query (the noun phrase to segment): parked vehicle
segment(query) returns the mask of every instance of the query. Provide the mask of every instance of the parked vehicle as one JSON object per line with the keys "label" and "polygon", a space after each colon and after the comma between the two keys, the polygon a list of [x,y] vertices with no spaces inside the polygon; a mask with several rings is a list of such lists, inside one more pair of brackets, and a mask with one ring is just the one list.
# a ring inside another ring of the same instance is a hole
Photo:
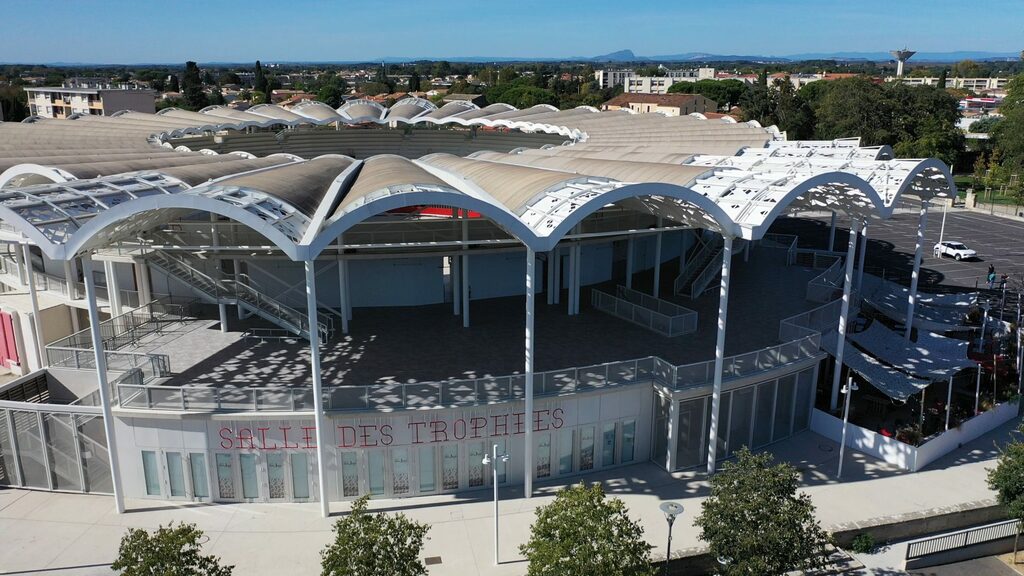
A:
{"label": "parked vehicle", "polygon": [[958,261],[965,259],[977,258],[977,253],[962,243],[957,241],[944,241],[936,244],[933,251],[935,257],[949,256]]}

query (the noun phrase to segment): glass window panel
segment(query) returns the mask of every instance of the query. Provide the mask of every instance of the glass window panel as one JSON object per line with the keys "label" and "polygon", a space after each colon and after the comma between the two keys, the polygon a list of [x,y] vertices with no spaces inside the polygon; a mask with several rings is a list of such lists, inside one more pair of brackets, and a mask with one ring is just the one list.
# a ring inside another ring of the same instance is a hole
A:
{"label": "glass window panel", "polygon": [[773,441],[777,441],[790,435],[791,431],[793,408],[793,404],[795,397],[795,376],[790,375],[779,380],[775,409],[775,420],[773,436]]}
{"label": "glass window panel", "polygon": [[407,494],[410,488],[409,452],[407,448],[391,448],[392,468],[392,488],[394,494]]}
{"label": "glass window panel", "polygon": [[614,422],[604,423],[602,437],[602,466],[610,466],[615,464],[616,432],[616,426]]}
{"label": "glass window panel", "polygon": [[266,453],[266,458],[268,482],[268,494],[270,499],[281,499],[286,498],[287,494],[285,463],[285,453],[278,451]]}
{"label": "glass window panel", "polygon": [[17,411],[11,410],[10,416],[14,426],[17,446],[17,454],[25,486],[48,489],[50,488],[44,462],[46,457],[37,419],[36,412]]}
{"label": "glass window panel", "polygon": [[728,442],[730,456],[734,454],[741,448],[745,446],[749,448],[751,443],[750,438],[753,417],[754,403],[756,391],[756,387],[749,387],[732,392],[732,411],[730,419]]}
{"label": "glass window panel", "polygon": [[655,395],[655,419],[653,445],[654,452],[653,457],[654,461],[663,466],[667,465],[666,460],[668,453],[668,431],[670,400],[659,395]]}
{"label": "glass window panel", "polygon": [[794,415],[794,431],[800,431],[808,428],[809,426],[811,404],[814,391],[813,384],[813,374],[811,370],[806,370],[798,374],[798,380],[796,397]]}
{"label": "glass window panel", "polygon": [[551,434],[544,434],[539,436],[537,441],[536,468],[536,478],[546,478],[551,476]]}
{"label": "glass window panel", "polygon": [[419,460],[419,489],[420,493],[429,493],[436,491],[436,467],[435,456],[436,452],[435,447],[431,446],[420,447],[418,456]]}
{"label": "glass window panel", "polygon": [[753,448],[759,448],[771,442],[772,426],[772,422],[774,411],[774,405],[776,382],[773,381],[757,385],[757,395],[754,416],[753,441]]}
{"label": "glass window panel", "polygon": [[234,480],[233,456],[229,454],[216,454],[216,464],[218,485],[219,497],[223,499],[236,499]]}
{"label": "glass window panel", "polygon": [[344,497],[355,497],[359,495],[358,457],[357,452],[341,452],[342,464],[342,484]]}
{"label": "glass window panel", "polygon": [[255,499],[259,497],[258,480],[256,466],[256,454],[239,454],[242,488],[242,497],[246,499]]}
{"label": "glass window panel", "polygon": [[578,469],[582,471],[594,469],[594,458],[595,454],[594,437],[594,428],[591,426],[580,427],[580,444],[579,465]]}
{"label": "glass window panel", "polygon": [[6,410],[0,410],[0,485],[17,485],[21,482],[16,476],[16,471],[14,461],[14,451],[10,441],[10,435]]}
{"label": "glass window panel", "polygon": [[456,444],[448,444],[443,447],[442,452],[442,488],[445,490],[453,490],[459,488],[459,446]]}
{"label": "glass window panel", "polygon": [[469,487],[484,486],[484,466],[482,462],[484,454],[484,445],[481,441],[468,444],[468,469],[469,473],[468,482]]}
{"label": "glass window panel", "polygon": [[157,496],[161,495],[160,482],[157,457],[155,451],[142,451],[143,468],[146,490],[146,494],[152,496]]}
{"label": "glass window panel", "polygon": [[182,457],[180,453],[174,452],[169,452],[165,454],[166,458],[168,477],[171,497],[182,497],[186,496],[185,489],[184,470]]}
{"label": "glass window panel", "polygon": [[46,435],[49,461],[55,489],[79,491],[83,489],[80,472],[80,464],[75,444],[74,431],[71,415],[61,414],[44,414],[43,419]]}
{"label": "glass window panel", "polygon": [[[730,409],[732,393],[723,393],[720,404],[719,417],[719,423],[717,427],[716,444],[716,460],[721,460],[727,457],[726,449],[730,422]],[[711,423],[711,400],[707,401],[708,409],[708,427],[710,431]]]}
{"label": "glass window panel", "polygon": [[193,496],[197,498],[209,498],[208,478],[205,457],[203,453],[191,453],[189,457],[193,492]]}
{"label": "glass window panel", "polygon": [[75,421],[79,432],[78,436],[85,474],[85,489],[90,492],[107,493],[113,493],[110,471],[109,454],[107,449],[105,431],[103,427],[103,417],[97,416],[75,415]]}
{"label": "glass window panel", "polygon": [[635,420],[627,420],[622,423],[622,437],[621,460],[622,464],[634,461],[635,431]]}
{"label": "glass window panel", "polygon": [[368,452],[369,474],[369,490],[371,495],[380,495],[384,494],[384,455],[383,450],[372,450]]}
{"label": "glass window panel", "polygon": [[295,452],[290,455],[291,465],[291,474],[294,499],[310,499],[309,472],[308,454],[300,452]]}
{"label": "glass window panel", "polygon": [[570,474],[573,472],[574,450],[574,444],[575,430],[562,430],[559,435],[559,474]]}
{"label": "glass window panel", "polygon": [[677,445],[676,468],[686,468],[696,466],[702,463],[705,457],[703,436],[705,429],[704,423],[705,403],[705,397],[680,402],[679,411],[679,436]]}

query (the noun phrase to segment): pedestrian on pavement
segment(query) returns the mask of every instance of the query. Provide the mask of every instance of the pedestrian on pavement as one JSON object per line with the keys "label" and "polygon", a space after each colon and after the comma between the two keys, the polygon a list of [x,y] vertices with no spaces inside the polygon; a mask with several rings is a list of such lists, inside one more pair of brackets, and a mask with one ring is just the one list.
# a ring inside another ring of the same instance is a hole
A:
{"label": "pedestrian on pavement", "polygon": [[1008,274],[1004,273],[1003,273],[1000,278],[999,283],[999,289],[1005,292],[1005,288],[1008,280]]}
{"label": "pedestrian on pavement", "polygon": [[990,271],[987,276],[988,286],[990,290],[994,288],[994,286],[997,277],[993,267],[990,266]]}
{"label": "pedestrian on pavement", "polygon": [[995,265],[990,263],[988,269],[988,275],[992,275],[995,274],[995,270],[994,266]]}

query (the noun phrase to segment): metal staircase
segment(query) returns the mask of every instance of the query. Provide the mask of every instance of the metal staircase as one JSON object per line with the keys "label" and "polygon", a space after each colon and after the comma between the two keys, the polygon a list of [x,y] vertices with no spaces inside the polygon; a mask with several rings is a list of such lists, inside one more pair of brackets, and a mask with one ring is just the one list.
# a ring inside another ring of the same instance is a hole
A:
{"label": "metal staircase", "polygon": [[[674,282],[675,293],[695,299],[714,288],[713,281],[721,277],[721,258],[724,247],[721,236],[715,236],[699,248]],[[735,238],[733,244],[733,256],[744,249],[745,239]]]}
{"label": "metal staircase", "polygon": [[[219,274],[215,277],[194,267],[185,257],[158,250],[147,254],[147,261],[156,268],[188,285],[197,296],[212,303],[219,304],[236,304],[250,312],[280,327],[306,338],[310,338],[310,329],[307,314],[294,309],[268,296],[257,289],[237,279],[227,278]],[[333,333],[331,318],[317,310],[318,321],[315,330],[321,343],[327,342]]]}

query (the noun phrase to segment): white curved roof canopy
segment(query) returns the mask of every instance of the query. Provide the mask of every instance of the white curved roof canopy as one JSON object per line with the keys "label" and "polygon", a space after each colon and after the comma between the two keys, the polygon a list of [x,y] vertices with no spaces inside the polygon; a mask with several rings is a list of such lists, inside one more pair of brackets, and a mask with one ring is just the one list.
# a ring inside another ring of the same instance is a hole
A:
{"label": "white curved roof canopy", "polygon": [[[350,101],[337,109],[309,100],[289,109],[265,104],[243,111],[215,105],[196,112],[168,108],[155,115],[128,111],[115,116],[0,124],[0,233],[24,235],[56,260],[199,210],[214,212],[250,226],[294,259],[312,258],[344,232],[367,219],[395,209],[439,204],[479,212],[514,238],[539,251],[547,251],[588,216],[611,205],[678,224],[715,230],[725,235],[759,239],[778,216],[796,210],[821,209],[842,211],[859,218],[888,216],[904,194],[924,199],[956,192],[948,168],[938,160],[895,160],[889,146],[861,147],[858,139],[792,142],[780,140],[776,129],[710,119],[598,111],[587,106],[563,111],[544,104],[521,110],[502,103],[480,108],[468,102],[452,102],[438,108],[426,100],[405,97],[389,109],[368,100]],[[216,154],[204,143],[175,151],[156,144],[184,135],[287,126],[341,124],[386,124],[398,121],[414,125],[445,125],[561,135],[572,140],[563,146],[511,147],[512,152],[475,152],[466,157],[441,152],[414,159],[385,154],[360,161],[332,154],[307,160],[281,153],[259,158],[247,153]]]}

